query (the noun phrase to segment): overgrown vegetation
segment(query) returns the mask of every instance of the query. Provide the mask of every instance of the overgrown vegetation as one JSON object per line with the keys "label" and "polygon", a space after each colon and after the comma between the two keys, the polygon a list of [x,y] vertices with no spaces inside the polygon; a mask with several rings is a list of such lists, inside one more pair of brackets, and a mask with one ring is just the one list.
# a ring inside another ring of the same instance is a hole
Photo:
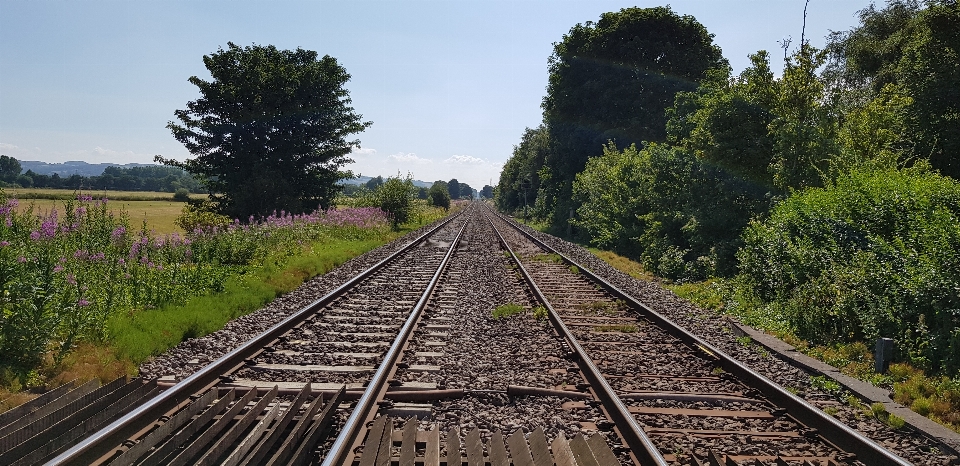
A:
{"label": "overgrown vegetation", "polygon": [[[16,209],[17,200],[9,199],[0,191],[0,314],[0,370],[5,380],[28,386],[47,360],[56,366],[81,343],[108,345],[125,336],[111,332],[115,319],[128,319],[165,306],[180,306],[194,297],[223,292],[230,283],[266,268],[281,267],[313,244],[332,241],[373,241],[383,237],[388,217],[376,208],[321,211],[299,216],[281,213],[242,225],[237,220],[227,225],[195,229],[186,235],[155,236],[145,229],[135,230],[124,214],[115,217],[107,208],[107,200],[81,197],[45,214]],[[205,323],[196,329],[194,336],[211,331]],[[175,344],[182,335],[171,334],[163,337]],[[157,331],[158,325],[153,325],[149,331]]]}
{"label": "overgrown vegetation", "polygon": [[[678,293],[804,345],[827,360],[833,347],[853,352],[883,336],[897,340],[896,359],[928,375],[912,385],[946,387],[960,382],[960,246],[960,93],[960,4],[952,0],[889,0],[885,6],[862,9],[859,27],[832,34],[824,51],[802,40],[793,48],[785,41],[781,68],[763,49],[750,56],[750,65],[736,76],[703,36],[692,18],[677,18],[668,8],[628,9],[602,15],[600,22],[574,26],[555,46],[542,127],[526,130],[501,175],[496,202],[501,210],[517,213],[528,207],[534,223],[548,224],[553,233],[565,233],[571,224],[574,238],[641,263],[643,271],[666,280]],[[662,70],[656,66],[633,66],[638,57],[667,57],[677,52],[699,71],[688,76],[688,86],[651,87],[667,105],[619,116],[650,94],[613,91],[644,82],[628,70],[644,69],[647,78]],[[685,48],[663,43],[642,34],[616,34],[641,24],[653,31],[684,23]],[[944,388],[935,400],[920,395],[915,410],[932,413],[937,402],[956,410],[953,388]],[[872,363],[850,360],[845,371],[856,372]],[[901,383],[860,374],[886,387]]]}

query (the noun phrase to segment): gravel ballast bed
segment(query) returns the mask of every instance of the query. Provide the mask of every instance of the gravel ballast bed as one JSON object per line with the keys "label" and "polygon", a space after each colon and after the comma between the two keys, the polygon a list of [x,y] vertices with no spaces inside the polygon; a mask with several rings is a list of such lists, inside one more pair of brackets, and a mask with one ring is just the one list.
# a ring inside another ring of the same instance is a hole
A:
{"label": "gravel ballast bed", "polygon": [[277,298],[259,310],[228,322],[222,329],[202,337],[187,340],[158,356],[145,361],[140,367],[140,375],[147,379],[173,375],[176,380],[181,380],[266,330],[290,315],[329,293],[363,271],[397,251],[436,225],[439,221],[415,230],[396,240],[354,258],[325,274],[317,276],[305,282],[298,288]]}
{"label": "gravel ballast bed", "polygon": [[[711,311],[702,309],[654,282],[640,280],[619,271],[580,246],[520,224],[520,228],[551,247],[573,259],[657,312],[701,338],[714,345],[776,383],[794,390],[796,394],[813,403],[833,396],[815,389],[809,381],[812,374],[753,346],[740,343],[731,331],[725,318]],[[863,414],[862,410],[843,404],[831,405],[839,411],[833,416],[916,465],[943,465],[960,463],[960,458],[941,450],[940,446],[920,433],[907,429],[896,431],[877,419]]]}

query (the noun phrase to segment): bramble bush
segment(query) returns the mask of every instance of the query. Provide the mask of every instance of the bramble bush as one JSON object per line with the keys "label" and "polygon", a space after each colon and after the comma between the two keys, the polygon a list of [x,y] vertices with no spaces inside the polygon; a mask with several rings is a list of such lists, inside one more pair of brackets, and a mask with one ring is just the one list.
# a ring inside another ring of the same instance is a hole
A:
{"label": "bramble bush", "polygon": [[789,322],[798,336],[819,345],[860,341],[871,342],[882,336],[896,339],[900,358],[930,372],[957,376],[960,369],[960,191],[960,183],[921,166],[901,170],[855,171],[841,177],[829,187],[801,190],[777,206],[767,220],[751,222],[744,234],[745,245],[740,252],[740,290]]}
{"label": "bramble bush", "polygon": [[9,198],[0,189],[0,373],[26,381],[50,353],[57,363],[80,342],[102,343],[109,339],[108,322],[111,317],[130,315],[170,303],[181,303],[192,297],[222,290],[226,279],[253,270],[269,259],[274,261],[299,253],[307,244],[327,238],[363,239],[382,235],[390,227],[387,215],[378,208],[368,208],[320,211],[298,216],[282,212],[241,224],[237,219],[227,225],[200,227],[186,234],[154,235],[143,226],[137,231],[131,228],[127,214],[114,215],[107,207],[108,200],[81,196],[64,204],[63,208],[41,213],[34,212],[33,206],[18,210],[18,200]]}

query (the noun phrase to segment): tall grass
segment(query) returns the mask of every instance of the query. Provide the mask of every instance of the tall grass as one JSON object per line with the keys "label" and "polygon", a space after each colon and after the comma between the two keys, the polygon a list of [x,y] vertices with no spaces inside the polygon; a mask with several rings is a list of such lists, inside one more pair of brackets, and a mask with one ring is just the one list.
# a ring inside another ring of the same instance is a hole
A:
{"label": "tall grass", "polygon": [[[82,196],[65,202],[62,208],[39,214],[30,209],[18,209],[18,200],[7,198],[0,190],[0,374],[4,380],[28,385],[48,356],[56,366],[81,342],[104,345],[114,342],[132,357],[176,344],[182,338],[211,331],[236,314],[256,309],[283,288],[260,288],[253,276],[284,268],[285,262],[315,244],[336,241],[378,241],[389,229],[388,217],[378,209],[352,209],[321,211],[296,216],[281,212],[242,224],[238,220],[222,228],[198,229],[186,234],[154,235],[145,228],[133,229],[125,212],[116,215],[107,208],[108,200]],[[229,313],[205,311],[200,303],[194,312],[163,313],[161,308],[186,305],[195,297],[219,294],[222,301],[235,305]],[[137,324],[158,334],[148,338],[126,335]],[[185,323],[186,331],[164,329],[178,329]]]}

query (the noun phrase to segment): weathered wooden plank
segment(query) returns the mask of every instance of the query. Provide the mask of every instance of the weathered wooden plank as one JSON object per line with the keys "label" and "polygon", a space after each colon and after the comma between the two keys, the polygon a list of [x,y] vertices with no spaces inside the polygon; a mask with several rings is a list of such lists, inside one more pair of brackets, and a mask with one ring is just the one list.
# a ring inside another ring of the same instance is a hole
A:
{"label": "weathered wooden plank", "polygon": [[[210,407],[205,410],[195,419],[190,422],[183,428],[174,433],[172,437],[151,453],[141,464],[141,466],[155,466],[159,464],[175,450],[187,441],[218,414],[224,411],[229,404],[235,399],[236,391],[230,390]],[[118,465],[129,464],[116,461],[113,462]],[[212,394],[217,390],[211,390]]]}
{"label": "weathered wooden plank", "polygon": [[314,399],[305,410],[304,414],[291,430],[290,432],[274,454],[266,464],[270,466],[285,464],[287,459],[293,452],[294,447],[298,444],[312,422],[314,417],[319,409],[323,404],[321,395]]}
{"label": "weathered wooden plank", "polygon": [[384,427],[379,446],[378,453],[376,459],[376,466],[390,466],[392,454],[392,448],[393,420],[387,416],[383,416],[387,418]]}
{"label": "weathered wooden plank", "polygon": [[131,410],[145,399],[155,396],[159,389],[153,384],[131,383],[119,388],[109,396],[112,397],[118,393],[122,395],[66,432],[58,435],[16,462],[12,465],[24,465],[33,464],[49,459],[73,445],[81,440],[83,436],[95,431],[113,419],[122,415]]}
{"label": "weathered wooden plank", "polygon": [[620,464],[616,456],[610,448],[605,439],[602,435],[597,434],[587,438],[587,443],[599,463],[605,466],[608,465],[618,465]]}
{"label": "weathered wooden plank", "polygon": [[256,395],[256,391],[250,391],[237,401],[216,421],[207,429],[203,431],[197,439],[191,443],[183,450],[170,462],[170,466],[182,466],[190,463],[191,459],[206,448],[207,445],[217,437],[222,430],[228,426],[233,419]]}
{"label": "weathered wooden plank", "polygon": [[259,441],[270,425],[278,415],[280,411],[280,403],[278,402],[268,411],[240,443],[236,449],[220,464],[223,466],[237,466],[246,455]]}
{"label": "weathered wooden plank", "polygon": [[200,459],[196,464],[199,466],[210,466],[216,463],[219,458],[226,453],[233,444],[242,434],[256,419],[276,396],[279,389],[276,387],[265,395],[238,421],[223,434],[205,454]]}
{"label": "weathered wooden plank", "polygon": [[[122,377],[87,394],[70,403],[65,407],[50,414],[23,428],[13,432],[0,441],[0,464],[9,465],[28,457],[34,457],[38,449],[47,450],[58,447],[68,433],[73,432],[76,427],[82,426],[104,409],[143,385],[139,383],[126,383],[126,378]],[[15,445],[12,449],[8,445]],[[50,444],[55,442],[58,446]]]}
{"label": "weathered wooden plank", "polygon": [[311,392],[311,385],[308,381],[303,387],[300,392],[283,413],[279,415],[277,421],[267,434],[261,439],[248,457],[241,464],[245,466],[252,465],[261,465],[272,446],[274,445],[300,408],[307,400]]}
{"label": "weathered wooden plank", "polygon": [[409,418],[406,422],[402,430],[401,450],[399,460],[400,466],[415,466],[417,431],[418,422],[416,418]]}
{"label": "weathered wooden plank", "polygon": [[643,407],[631,406],[628,409],[631,414],[650,415],[676,415],[700,417],[721,417],[740,418],[763,419],[774,419],[775,417],[772,413],[765,411],[727,410],[701,409],[669,408]]}
{"label": "weathered wooden plank", "polygon": [[336,414],[337,408],[344,398],[346,393],[346,389],[342,389],[325,406],[321,414],[317,417],[317,421],[312,424],[307,434],[297,450],[289,464],[296,466],[305,464],[309,458],[310,452],[314,450],[316,445],[323,436],[328,433],[329,428]]}
{"label": "weathered wooden plank", "polygon": [[198,399],[174,414],[170,419],[147,434],[128,450],[111,461],[116,464],[132,464],[148,453],[150,449],[188,423],[194,416],[212,403],[216,398],[216,390],[209,390]]}
{"label": "weathered wooden plank", "polygon": [[577,464],[572,451],[562,431],[554,440],[551,445],[553,455],[556,466],[577,466]]}
{"label": "weathered wooden plank", "polygon": [[377,461],[377,457],[387,418],[386,416],[381,416],[375,420],[368,433],[364,445],[359,464],[362,466],[375,466]]}
{"label": "weathered wooden plank", "polygon": [[537,466],[553,466],[553,460],[550,454],[548,445],[542,428],[539,427],[531,433],[527,440],[529,444],[534,463]]}
{"label": "weathered wooden plank", "polygon": [[452,426],[447,434],[447,466],[461,466],[462,464],[460,449],[461,444],[458,430],[456,426]]}
{"label": "weathered wooden plank", "polygon": [[488,442],[487,450],[491,466],[510,466],[510,462],[504,444],[503,436],[500,431],[496,431],[491,437]]}
{"label": "weathered wooden plank", "polygon": [[439,430],[437,427],[432,430],[427,432],[424,462],[424,466],[440,466],[440,445]]}
{"label": "weathered wooden plank", "polygon": [[478,428],[475,428],[467,433],[465,440],[465,447],[468,466],[484,466],[484,458],[482,445]]}
{"label": "weathered wooden plank", "polygon": [[[26,425],[16,424],[16,429],[0,438],[0,452],[6,452],[1,457],[0,465],[13,459],[6,456],[16,447],[26,442],[44,431],[48,437],[55,437],[77,424],[90,413],[98,411],[101,407],[121,396],[117,390],[126,385],[126,377],[122,377],[82,395],[61,408],[47,414]],[[25,449],[24,453],[31,451],[44,442],[44,438],[39,438],[36,445]]]}
{"label": "weathered wooden plank", "polygon": [[594,456],[589,446],[581,434],[577,434],[570,440],[569,444],[575,458],[579,466],[600,466],[597,460]]}
{"label": "weathered wooden plank", "polygon": [[99,387],[99,379],[93,379],[79,387],[71,389],[75,381],[66,383],[43,394],[19,406],[0,414],[0,437],[1,437],[46,415],[57,410],[81,396]]}
{"label": "weathered wooden plank", "polygon": [[530,452],[528,448],[526,439],[524,437],[521,429],[517,429],[508,439],[510,453],[514,466],[535,466]]}

